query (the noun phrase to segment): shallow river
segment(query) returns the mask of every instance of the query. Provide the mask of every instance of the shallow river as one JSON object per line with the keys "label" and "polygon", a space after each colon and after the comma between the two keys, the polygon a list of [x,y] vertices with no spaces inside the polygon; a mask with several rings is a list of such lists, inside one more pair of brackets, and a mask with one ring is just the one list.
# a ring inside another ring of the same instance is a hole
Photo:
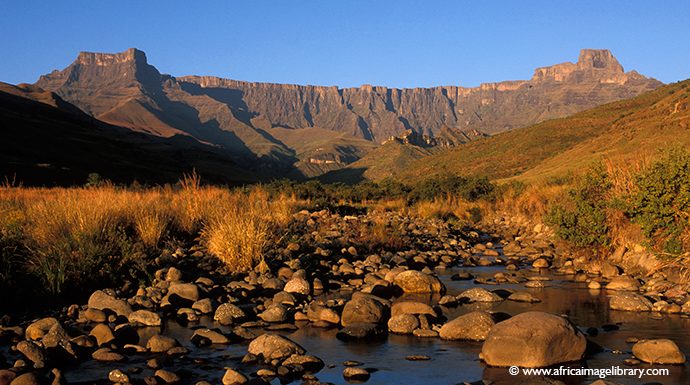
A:
{"label": "shallow river", "polygon": [[[497,384],[515,384],[518,378],[509,376],[507,368],[488,368],[478,360],[481,342],[443,341],[437,338],[426,339],[409,336],[389,335],[385,341],[344,342],[335,338],[336,329],[326,330],[299,324],[300,329],[281,333],[303,346],[309,354],[320,357],[327,366],[315,375],[322,381],[340,384],[345,382],[342,376],[343,362],[347,360],[364,362],[364,367],[376,369],[367,384],[455,384],[467,381],[490,380]],[[445,315],[450,319],[473,310],[486,310],[499,311],[514,315],[522,312],[535,310],[568,315],[572,321],[584,331],[589,327],[599,328],[599,335],[587,338],[605,348],[580,364],[568,364],[572,367],[607,368],[614,366],[629,368],[623,364],[623,360],[630,357],[631,344],[624,342],[628,337],[649,338],[669,338],[675,341],[686,354],[690,352],[690,320],[677,315],[664,315],[662,320],[652,319],[650,313],[621,312],[608,310],[606,290],[590,291],[585,284],[565,281],[557,276],[551,276],[554,280],[545,282],[548,287],[528,290],[521,285],[476,285],[471,281],[451,281],[450,277],[456,270],[448,270],[440,273],[449,294],[456,295],[468,288],[479,286],[492,290],[500,288],[529,291],[543,302],[531,304],[508,301],[490,304],[466,304],[445,311]],[[177,338],[191,353],[185,357],[175,359],[174,364],[166,368],[195,379],[218,383],[224,372],[224,367],[241,368],[240,361],[246,350],[247,343],[218,347],[196,348],[190,341],[193,330],[169,321],[163,333]],[[146,359],[152,357],[134,355],[125,363],[106,364],[89,361],[65,373],[69,383],[91,383],[105,379],[110,369],[136,366],[144,369]],[[634,378],[613,376],[606,379],[623,384],[690,384],[690,371],[683,366],[657,366],[653,367],[670,369],[670,376]],[[502,267],[462,268],[478,277],[488,277],[499,271],[504,271]],[[592,383],[597,377],[566,377],[555,377],[569,385]],[[408,361],[404,358],[410,355],[426,355],[432,358],[427,361]],[[140,329],[141,343],[144,347],[151,330]],[[620,329],[606,332],[600,327],[617,323]],[[212,322],[207,319],[200,324],[213,327]],[[146,368],[139,376],[154,374]],[[651,368],[646,365],[639,365],[635,368]]]}

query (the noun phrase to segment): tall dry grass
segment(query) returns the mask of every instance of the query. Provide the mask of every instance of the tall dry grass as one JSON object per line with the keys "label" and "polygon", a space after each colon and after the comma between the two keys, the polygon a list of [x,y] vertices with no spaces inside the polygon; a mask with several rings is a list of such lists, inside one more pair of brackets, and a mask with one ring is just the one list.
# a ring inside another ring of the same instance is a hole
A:
{"label": "tall dry grass", "polygon": [[[170,187],[133,190],[107,185],[85,188],[22,188],[5,185],[0,188],[0,283],[5,284],[13,274],[21,270],[38,277],[50,292],[59,293],[68,285],[77,286],[83,282],[100,279],[118,273],[124,261],[131,261],[132,256],[150,254],[160,248],[162,243],[173,235],[191,240],[201,235],[210,252],[226,262],[231,270],[247,270],[261,259],[263,251],[273,235],[291,221],[295,201],[289,198],[270,199],[268,194],[259,188],[247,192],[216,187],[202,186],[197,176],[193,174],[184,179],[178,188]],[[19,251],[22,258],[16,258]]]}

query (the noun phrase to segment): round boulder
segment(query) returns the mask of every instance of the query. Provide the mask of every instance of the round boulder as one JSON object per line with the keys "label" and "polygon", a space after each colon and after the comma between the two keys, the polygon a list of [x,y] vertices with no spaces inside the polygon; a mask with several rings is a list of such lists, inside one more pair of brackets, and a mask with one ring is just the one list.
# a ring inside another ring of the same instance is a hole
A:
{"label": "round boulder", "polygon": [[417,293],[421,294],[434,293],[444,294],[446,289],[442,282],[437,277],[414,270],[407,270],[397,275],[393,282],[397,286],[405,293]]}
{"label": "round boulder", "polygon": [[495,324],[492,316],[488,312],[480,311],[475,311],[458,317],[442,326],[439,332],[439,336],[443,339],[450,340],[465,340],[482,341],[486,339],[491,329]]}
{"label": "round boulder", "polygon": [[305,352],[304,348],[287,338],[276,334],[268,333],[260,336],[251,341],[248,347],[248,352],[257,356],[261,355],[267,361],[275,359],[283,359],[295,354],[304,354]]}
{"label": "round boulder", "polygon": [[567,320],[559,316],[542,312],[525,312],[497,324],[490,330],[482,348],[480,357],[490,366],[546,367],[557,364],[582,360],[586,347],[586,338]]}
{"label": "round boulder", "polygon": [[638,342],[632,347],[632,351],[635,356],[642,361],[653,364],[683,364],[686,360],[685,356],[680,350],[676,343],[668,339],[653,339],[649,340],[642,340]]}

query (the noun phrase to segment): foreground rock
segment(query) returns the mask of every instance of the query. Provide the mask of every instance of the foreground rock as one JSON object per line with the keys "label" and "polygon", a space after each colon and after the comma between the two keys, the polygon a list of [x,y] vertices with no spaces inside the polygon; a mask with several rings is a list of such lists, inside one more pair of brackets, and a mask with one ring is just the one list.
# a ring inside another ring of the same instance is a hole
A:
{"label": "foreground rock", "polygon": [[652,364],[681,364],[685,363],[686,359],[685,355],[680,350],[676,343],[668,339],[655,339],[651,340],[641,340],[634,345],[632,349],[633,354],[640,360]]}
{"label": "foreground rock", "polygon": [[488,365],[495,366],[544,367],[562,363],[577,361],[583,358],[586,347],[586,338],[568,320],[556,315],[540,312],[525,312],[497,324],[491,329],[482,348],[480,356]]}
{"label": "foreground rock", "polygon": [[463,340],[484,341],[487,337],[491,329],[495,324],[492,316],[488,312],[480,311],[476,311],[458,317],[442,326],[439,332],[439,336],[443,339],[450,340]]}

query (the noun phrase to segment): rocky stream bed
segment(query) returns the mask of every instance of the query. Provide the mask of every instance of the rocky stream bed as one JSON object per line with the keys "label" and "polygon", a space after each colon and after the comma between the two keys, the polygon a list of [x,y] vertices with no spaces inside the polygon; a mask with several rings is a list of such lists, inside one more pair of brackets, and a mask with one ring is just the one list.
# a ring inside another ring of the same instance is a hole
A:
{"label": "rocky stream bed", "polygon": [[[179,384],[308,384],[362,382],[369,384],[589,384],[599,380],[600,384],[690,383],[683,352],[690,351],[690,303],[687,289],[671,274],[660,272],[645,277],[609,262],[570,255],[553,245],[547,230],[505,220],[473,229],[456,227],[441,220],[424,220],[388,213],[353,216],[305,211],[296,215],[289,243],[271,248],[265,264],[248,274],[233,274],[200,246],[164,253],[156,259],[155,279],[150,286],[137,287],[132,282],[91,293],[86,303],[76,304],[29,319],[6,317],[0,330],[0,384],[107,384],[112,383]],[[507,366],[527,367],[581,367],[668,368],[669,376],[607,378],[605,383],[594,376],[510,377]],[[362,223],[383,223],[401,236],[401,251],[368,252],[360,242]]]}

